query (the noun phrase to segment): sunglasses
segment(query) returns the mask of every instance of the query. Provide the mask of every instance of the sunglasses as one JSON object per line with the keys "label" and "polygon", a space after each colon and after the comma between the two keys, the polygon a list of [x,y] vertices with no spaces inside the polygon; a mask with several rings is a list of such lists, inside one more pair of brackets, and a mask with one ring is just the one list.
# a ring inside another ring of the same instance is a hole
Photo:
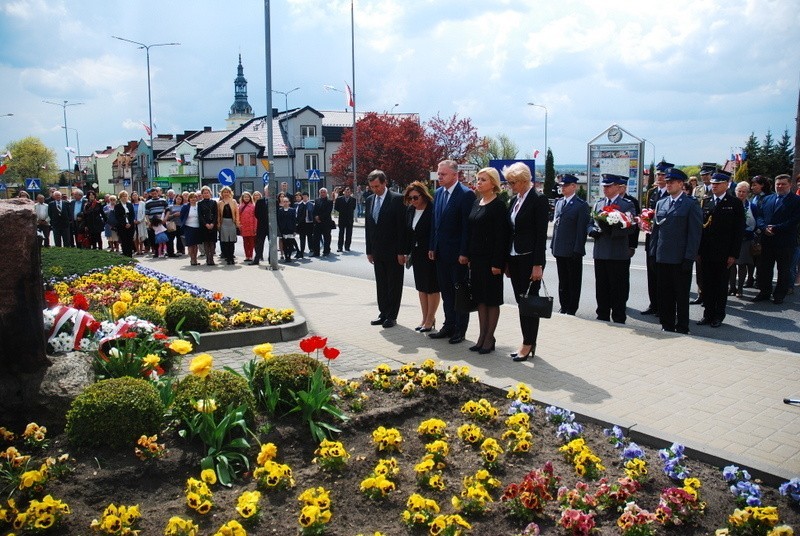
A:
{"label": "sunglasses", "polygon": [[411,195],[413,196],[408,196],[408,199],[412,201],[415,201],[420,199],[420,196],[418,195]]}

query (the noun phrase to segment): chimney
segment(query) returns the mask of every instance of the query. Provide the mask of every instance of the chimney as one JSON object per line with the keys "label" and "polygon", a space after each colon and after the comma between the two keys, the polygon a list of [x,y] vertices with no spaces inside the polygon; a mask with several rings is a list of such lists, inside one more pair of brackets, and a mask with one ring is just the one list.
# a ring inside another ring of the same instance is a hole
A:
{"label": "chimney", "polygon": [[206,132],[210,132],[212,131],[212,127],[210,126],[204,126],[203,131]]}

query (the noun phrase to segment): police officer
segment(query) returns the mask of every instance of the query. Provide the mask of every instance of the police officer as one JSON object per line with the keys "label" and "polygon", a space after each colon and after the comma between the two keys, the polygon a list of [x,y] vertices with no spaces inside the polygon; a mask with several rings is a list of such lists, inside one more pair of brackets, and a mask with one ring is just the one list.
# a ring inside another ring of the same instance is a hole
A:
{"label": "police officer", "polygon": [[692,265],[697,255],[702,233],[702,213],[699,203],[691,196],[683,192],[683,185],[687,178],[683,171],[672,168],[665,173],[666,192],[656,204],[652,236],[648,257],[654,257],[657,273],[659,314],[662,330],[689,334],[689,294],[691,283]]}
{"label": "police officer", "polygon": [[635,214],[635,206],[623,197],[622,193],[627,182],[627,177],[611,174],[603,174],[601,183],[604,196],[594,204],[594,214],[600,214],[612,206],[627,219],[627,223],[609,226],[598,221],[590,223],[588,233],[595,240],[593,254],[596,281],[597,319],[604,321],[612,320],[616,323],[624,324],[627,318],[626,307],[630,286],[630,259],[635,252],[628,240],[633,231],[632,220]]}
{"label": "police officer", "polygon": [[699,253],[699,258],[702,265],[701,287],[703,291],[704,315],[697,325],[709,325],[715,328],[721,325],[725,317],[725,310],[727,302],[729,269],[735,262],[739,254],[745,226],[745,218],[743,204],[728,192],[730,173],[719,171],[711,176],[711,195],[703,199],[703,229]]}
{"label": "police officer", "polygon": [[582,283],[582,259],[585,254],[585,243],[587,239],[587,232],[590,222],[590,209],[588,203],[576,195],[578,178],[568,174],[562,177],[561,186],[563,198],[559,199],[555,206],[553,236],[551,242],[551,250],[557,264],[560,313],[575,315],[579,305]]}
{"label": "police officer", "polygon": [[[646,233],[645,240],[645,245],[647,276],[647,280],[649,303],[648,308],[641,312],[642,315],[659,315],[658,298],[658,292],[655,255],[651,253],[651,233]],[[655,185],[646,193],[645,204],[648,209],[655,210],[657,202],[663,197],[667,195],[665,178],[667,171],[673,168],[673,164],[667,162],[663,160],[657,166],[655,177]]]}

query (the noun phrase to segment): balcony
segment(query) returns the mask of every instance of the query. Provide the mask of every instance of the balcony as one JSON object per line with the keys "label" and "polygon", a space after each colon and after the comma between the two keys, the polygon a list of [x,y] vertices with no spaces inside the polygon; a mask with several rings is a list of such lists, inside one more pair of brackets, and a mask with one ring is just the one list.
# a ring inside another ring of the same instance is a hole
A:
{"label": "balcony", "polygon": [[249,178],[260,177],[261,175],[258,166],[235,166],[234,169],[235,176],[238,178],[242,178],[246,177]]}
{"label": "balcony", "polygon": [[197,164],[177,164],[169,166],[168,172],[170,177],[197,176],[198,174],[198,168]]}
{"label": "balcony", "polygon": [[293,145],[295,149],[304,149],[308,150],[321,149],[325,147],[325,136],[293,136]]}

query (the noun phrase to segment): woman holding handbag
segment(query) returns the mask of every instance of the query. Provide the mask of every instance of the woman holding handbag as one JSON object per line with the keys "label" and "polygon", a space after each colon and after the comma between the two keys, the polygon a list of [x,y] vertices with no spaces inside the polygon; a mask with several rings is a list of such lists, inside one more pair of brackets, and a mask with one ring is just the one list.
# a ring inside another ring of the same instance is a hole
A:
{"label": "woman holding handbag", "polygon": [[[511,280],[516,299],[519,305],[521,295],[532,294],[538,296],[544,270],[549,206],[546,197],[537,193],[533,187],[531,169],[523,163],[517,162],[502,171],[515,196],[511,200],[507,215],[511,230],[510,250],[506,274]],[[516,353],[509,354],[513,361],[518,362],[526,361],[529,357],[535,354],[539,325],[539,317],[523,315],[520,311],[519,319],[523,338],[522,344]]]}
{"label": "woman holding handbag", "polygon": [[499,174],[494,168],[487,167],[480,170],[477,174],[476,192],[477,198],[468,217],[468,255],[473,299],[477,306],[479,321],[479,335],[475,345],[468,349],[483,354],[487,354],[495,350],[494,334],[499,318],[500,306],[503,302],[503,271],[507,263],[509,229],[505,203],[497,195],[501,190]]}

